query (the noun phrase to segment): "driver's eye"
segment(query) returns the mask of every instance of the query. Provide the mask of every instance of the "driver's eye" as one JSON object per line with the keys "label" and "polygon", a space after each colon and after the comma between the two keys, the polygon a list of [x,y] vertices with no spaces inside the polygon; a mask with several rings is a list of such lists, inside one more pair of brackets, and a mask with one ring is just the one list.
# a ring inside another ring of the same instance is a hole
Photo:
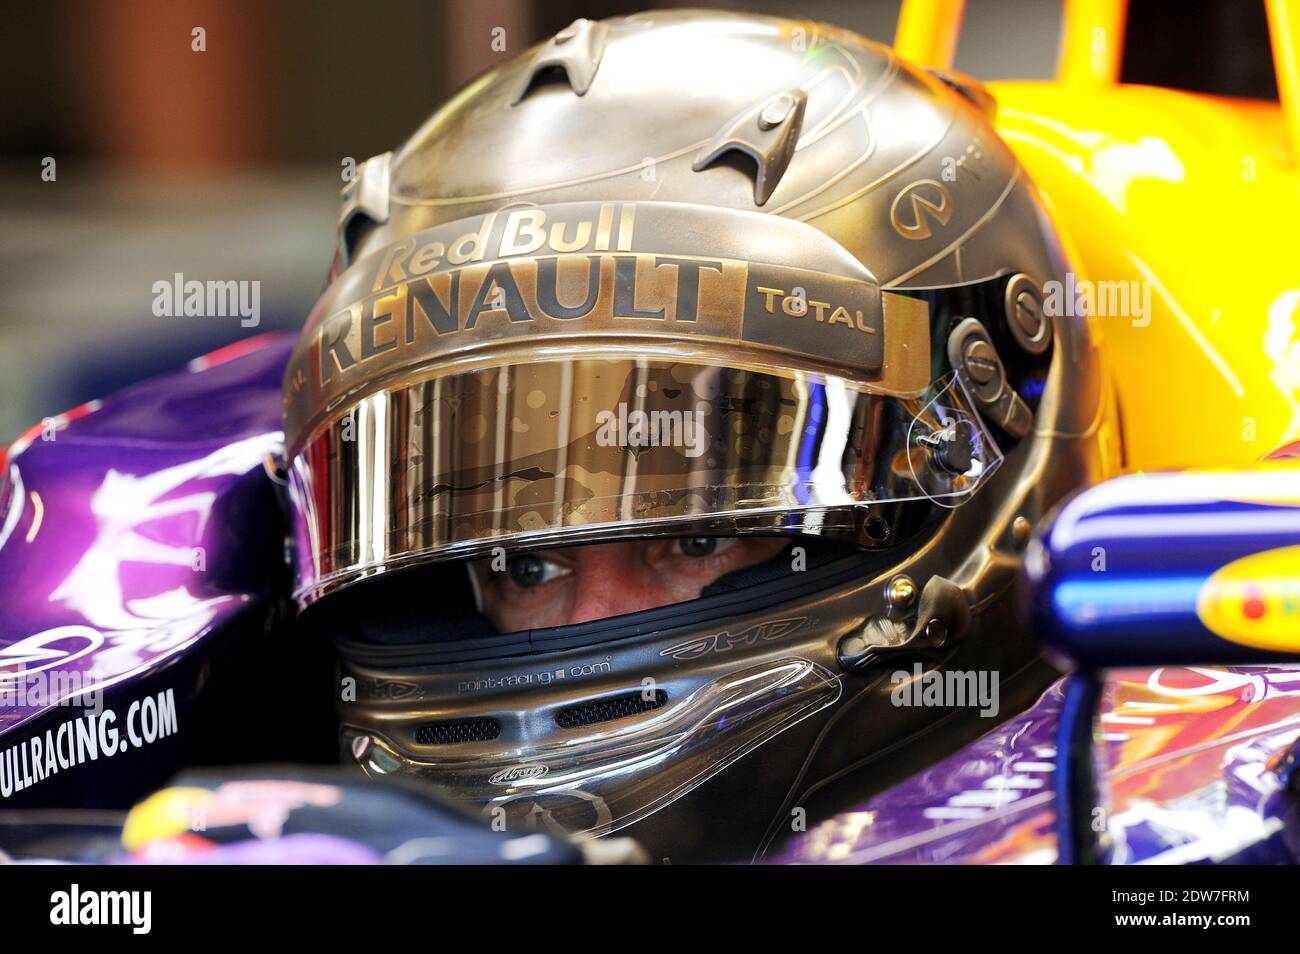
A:
{"label": "driver's eye", "polygon": [[555,563],[535,554],[522,554],[509,559],[507,563],[507,573],[512,583],[521,588],[532,588],[563,574],[563,570]]}
{"label": "driver's eye", "polygon": [[718,548],[718,539],[714,537],[697,537],[678,540],[678,547],[684,555],[692,557],[703,557],[713,554]]}

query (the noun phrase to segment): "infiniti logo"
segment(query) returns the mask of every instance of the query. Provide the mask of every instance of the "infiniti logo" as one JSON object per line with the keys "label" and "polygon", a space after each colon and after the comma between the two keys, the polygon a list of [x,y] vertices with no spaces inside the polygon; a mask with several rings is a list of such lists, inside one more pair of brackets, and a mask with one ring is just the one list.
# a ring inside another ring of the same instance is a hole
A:
{"label": "infiniti logo", "polygon": [[488,778],[491,785],[509,785],[542,777],[548,772],[548,766],[536,764],[532,765],[519,765],[500,770]]}

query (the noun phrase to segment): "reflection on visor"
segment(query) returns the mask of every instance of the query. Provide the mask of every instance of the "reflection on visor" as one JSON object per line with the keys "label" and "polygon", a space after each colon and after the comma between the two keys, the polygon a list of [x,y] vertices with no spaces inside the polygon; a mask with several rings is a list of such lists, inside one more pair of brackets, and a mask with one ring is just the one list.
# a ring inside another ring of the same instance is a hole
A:
{"label": "reflection on visor", "polygon": [[300,566],[299,596],[417,559],[476,556],[502,545],[567,545],[625,530],[647,532],[682,524],[722,527],[752,515],[779,515],[787,527],[828,509],[926,499],[951,507],[967,499],[1000,464],[1001,454],[954,375],[937,381],[917,397],[897,397],[864,390],[841,378],[797,373],[781,376],[743,368],[704,366],[663,358],[549,360],[442,376],[373,395],[360,402],[353,414],[320,433],[294,461],[290,487],[299,513],[300,554],[319,563]]}
{"label": "reflection on visor", "polygon": [[481,805],[484,814],[493,820],[504,818],[508,828],[539,821],[565,834],[604,835],[634,823],[674,801],[772,737],[838,700],[842,685],[828,670],[805,659],[787,658],[728,674],[699,688],[680,703],[623,727],[605,725],[582,734],[576,730],[534,747],[513,748],[493,755],[414,761],[400,755],[380,739],[346,729],[345,737],[365,771],[378,775],[401,770],[423,776],[452,799]]}

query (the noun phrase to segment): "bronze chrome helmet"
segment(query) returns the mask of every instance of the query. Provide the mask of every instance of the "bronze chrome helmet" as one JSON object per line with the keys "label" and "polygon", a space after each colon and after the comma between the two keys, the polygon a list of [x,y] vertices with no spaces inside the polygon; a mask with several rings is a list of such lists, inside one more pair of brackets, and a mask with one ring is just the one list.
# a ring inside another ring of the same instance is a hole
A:
{"label": "bronze chrome helmet", "polygon": [[[466,85],[399,149],[368,160],[345,190],[335,269],[300,338],[285,379],[286,437],[297,554],[296,594],[307,621],[336,641],[346,688],[341,711],[343,756],[371,774],[412,773],[510,825],[537,821],[591,836],[626,830],[660,858],[755,858],[791,827],[860,799],[991,726],[974,711],[893,705],[894,673],[912,668],[998,673],[1004,715],[1043,687],[1033,639],[1015,625],[1011,589],[1030,526],[1063,495],[1112,471],[1120,451],[1112,394],[1089,319],[1044,315],[1042,287],[1068,268],[1038,194],[988,120],[993,103],[975,84],[910,67],[884,47],[828,25],[726,13],[658,12],[572,26]],[[481,614],[465,561],[541,548],[654,536],[787,535],[790,545],[771,561],[714,582],[696,600],[577,625],[499,633]]]}

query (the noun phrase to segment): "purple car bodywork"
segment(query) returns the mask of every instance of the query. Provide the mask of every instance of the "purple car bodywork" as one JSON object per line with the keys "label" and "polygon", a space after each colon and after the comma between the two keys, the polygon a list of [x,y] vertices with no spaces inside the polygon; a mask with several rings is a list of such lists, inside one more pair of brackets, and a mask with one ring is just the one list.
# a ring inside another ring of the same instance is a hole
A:
{"label": "purple car bodywork", "polygon": [[0,482],[0,808],[37,806],[52,796],[87,804],[130,802],[132,776],[150,780],[157,747],[202,758],[215,730],[194,725],[185,709],[199,702],[207,672],[184,665],[194,648],[235,621],[267,613],[284,544],[277,512],[275,460],[280,447],[280,385],[293,337],[267,336],[196,360],[183,372],[146,382],[37,425],[15,442],[4,459]]}
{"label": "purple car bodywork", "polygon": [[[1294,797],[1287,794],[1295,744],[1300,735],[1300,670],[1285,668],[1197,669],[1118,670],[1109,678],[1101,719],[1104,743],[1097,753],[1105,776],[1104,800],[1095,817],[1112,839],[1111,864],[1147,863],[1294,862],[1300,853],[1293,817]],[[813,829],[790,845],[778,860],[788,863],[1052,863],[1057,859],[1051,779],[1057,765],[1056,730],[1062,695],[1058,682],[1034,706],[906,782]]]}

